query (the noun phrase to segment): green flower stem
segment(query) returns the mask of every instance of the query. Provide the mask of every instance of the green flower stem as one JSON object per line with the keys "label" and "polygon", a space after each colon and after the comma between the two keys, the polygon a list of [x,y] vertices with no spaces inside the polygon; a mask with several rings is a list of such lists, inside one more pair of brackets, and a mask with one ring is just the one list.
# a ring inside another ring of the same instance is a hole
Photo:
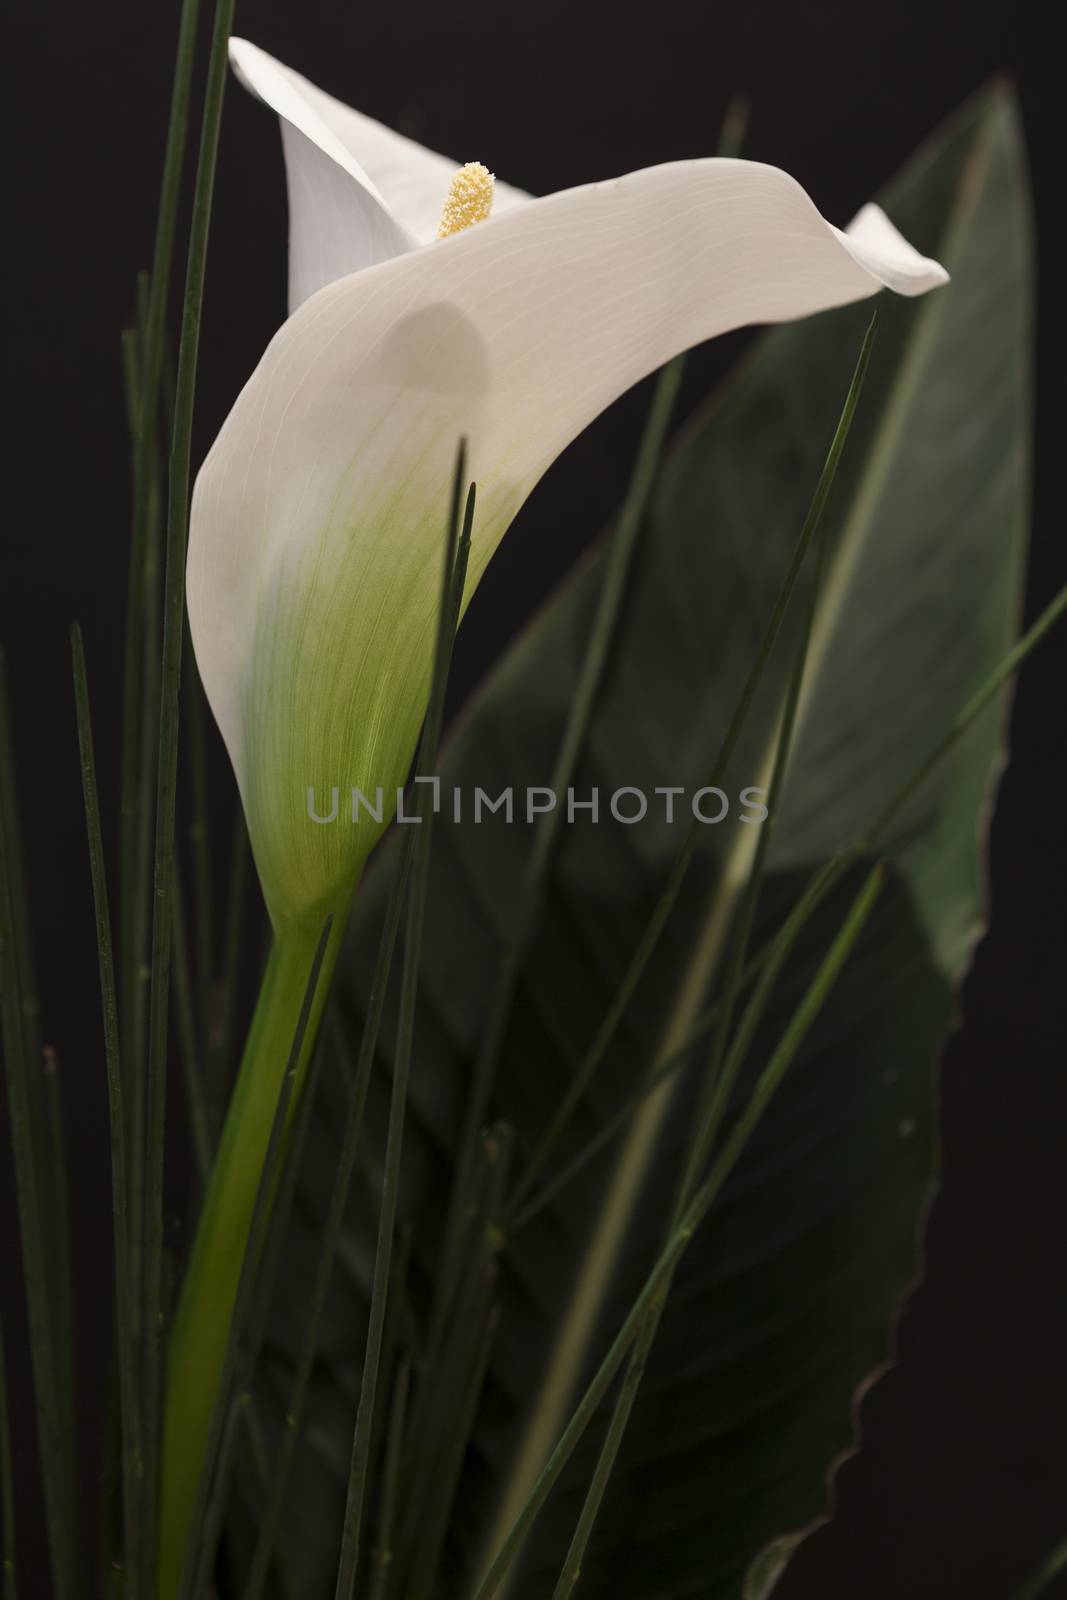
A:
{"label": "green flower stem", "polygon": [[322,906],[279,932],[267,966],[182,1289],[169,1346],[165,1409],[159,1573],[159,1600],[169,1600],[176,1590],[220,1377],[247,1239],[276,1107],[323,922],[332,910],[334,922],[300,1055],[290,1115],[296,1103],[314,1045],[332,972],[338,955],[351,898],[350,884],[332,906]]}

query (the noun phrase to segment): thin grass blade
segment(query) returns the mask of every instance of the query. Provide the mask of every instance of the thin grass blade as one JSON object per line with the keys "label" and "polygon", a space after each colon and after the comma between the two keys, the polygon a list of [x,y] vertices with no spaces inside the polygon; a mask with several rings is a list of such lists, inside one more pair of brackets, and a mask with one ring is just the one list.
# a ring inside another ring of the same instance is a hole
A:
{"label": "thin grass blade", "polygon": [[[734,921],[724,984],[717,1011],[693,1135],[667,1230],[667,1239],[677,1226],[708,1160],[726,1112],[736,1079],[747,1053],[748,1034],[741,1045],[727,1053],[727,1041],[745,969],[749,940],[762,884],[764,867],[783,789],[819,593],[824,540],[818,540],[805,620],[795,652],[777,737],[765,816]],[[574,1590],[632,1412],[666,1302],[666,1287],[654,1302],[632,1350],[581,1512],[552,1599],[563,1600]],[[748,1008],[749,1017],[759,1018],[774,986],[763,978]],[[867,330],[860,362],[866,365],[876,326],[877,312]]]}
{"label": "thin grass blade", "polygon": [[1014,1596],[1014,1600],[1042,1600],[1046,1597],[1051,1600],[1052,1591],[1051,1586],[1054,1580],[1067,1569],[1067,1539],[1063,1539],[1049,1554],[1033,1578]]}
{"label": "thin grass blade", "polygon": [[169,479],[156,808],[151,980],[146,1098],[142,1313],[146,1429],[145,1446],[147,1497],[145,1516],[147,1559],[154,1567],[158,1517],[161,1422],[163,1159],[173,906],[173,888],[181,662],[184,624],[184,579],[189,509],[193,412],[208,243],[234,0],[218,0],[213,24],[190,233],[176,390]]}
{"label": "thin grass blade", "polygon": [[6,1072],[16,1195],[26,1293],[49,1552],[56,1591],[65,1595],[77,1593],[76,1512],[70,1498],[70,1477],[67,1466],[73,1454],[71,1422],[62,1415],[62,1358],[56,1344],[58,1325],[54,1295],[49,1215],[51,1193],[45,1128],[40,1099],[39,1052],[34,1047],[36,1009],[25,984],[29,966],[27,921],[21,881],[22,850],[15,800],[15,782],[3,660],[0,656],[0,1023]]}
{"label": "thin grass blade", "polygon": [[16,1528],[13,1459],[10,1430],[10,1420],[3,1325],[0,1319],[0,1534],[0,1560],[2,1564],[4,1587],[4,1600],[17,1600],[16,1557]]}
{"label": "thin grass blade", "polygon": [[[71,633],[75,706],[95,919],[102,1010],[111,1149],[113,1239],[116,1322],[116,1356],[121,1424],[121,1464],[125,1537],[128,1550],[135,1542],[138,1512],[143,1488],[143,1430],[132,1321],[132,1289],[130,1271],[127,1130],[121,1057],[118,1006],[108,892],[85,657],[80,627],[75,623]],[[137,1562],[130,1562],[128,1592],[132,1600],[137,1596]]]}
{"label": "thin grass blade", "polygon": [[[669,920],[702,837],[702,824],[694,819],[677,856],[667,884],[645,928],[615,996],[563,1099],[528,1159],[511,1201],[514,1209],[523,1204],[603,1060]],[[753,663],[739,697],[707,783],[719,788],[728,768],[794,594],[809,549],[821,523],[859,401],[867,369],[871,343],[870,331],[862,349],[838,424],[787,571]]]}
{"label": "thin grass blade", "polygon": [[[630,484],[617,527],[611,540],[597,609],[556,760],[551,785],[554,794],[565,794],[573,780],[617,631],[628,580],[684,369],[684,356],[679,356],[659,374]],[[546,876],[558,836],[562,813],[558,808],[540,815],[516,904],[513,909],[475,1065],[464,1118],[445,1241],[435,1335],[446,1312],[464,1212],[480,1136],[525,950],[540,910]],[[437,1341],[431,1333],[431,1350]]]}
{"label": "thin grass blade", "polygon": [[251,867],[251,850],[242,808],[239,801],[235,805],[229,864],[220,968],[217,982],[213,983],[207,1025],[205,1087],[209,1124],[214,1144],[221,1128],[234,1071],[236,1047],[237,996],[241,954],[244,948],[247,918],[248,881]]}
{"label": "thin grass blade", "polygon": [[214,1147],[203,1080],[202,1054],[188,942],[181,873],[176,864],[174,883],[173,908],[174,924],[172,938],[174,995],[179,1046],[194,1162],[201,1191],[205,1188],[213,1159]]}
{"label": "thin grass blade", "polygon": [[[200,0],[183,0],[179,27],[151,271],[146,294],[144,274],[139,282],[140,325],[136,346],[136,383],[127,382],[132,441],[133,508],[127,583],[120,818],[120,945],[124,1009],[132,1022],[132,999],[141,957],[134,942],[138,902],[147,900],[147,883],[140,883],[137,862],[139,846],[139,785],[142,769],[140,710],[143,633],[144,564],[157,443],[158,398],[163,364],[166,317],[175,245],[180,184],[185,155]],[[127,1056],[132,1041],[126,1032]]]}
{"label": "thin grass blade", "polygon": [[398,1372],[389,1421],[376,1540],[371,1553],[371,1573],[369,1600],[386,1600],[395,1554],[392,1541],[400,1483],[400,1471],[407,1399],[411,1373],[409,1364],[403,1363]]}
{"label": "thin grass blade", "polygon": [[474,486],[464,495],[467,451],[461,442],[457,460],[447,537],[431,691],[417,763],[416,777],[418,826],[406,907],[404,949],[396,1047],[367,1342],[353,1443],[336,1590],[337,1600],[352,1600],[358,1569],[370,1447],[373,1436],[395,1225],[408,1081],[412,1051],[415,1007],[422,941],[433,815],[423,780],[433,773],[440,739],[445,690],[466,575],[475,503]]}

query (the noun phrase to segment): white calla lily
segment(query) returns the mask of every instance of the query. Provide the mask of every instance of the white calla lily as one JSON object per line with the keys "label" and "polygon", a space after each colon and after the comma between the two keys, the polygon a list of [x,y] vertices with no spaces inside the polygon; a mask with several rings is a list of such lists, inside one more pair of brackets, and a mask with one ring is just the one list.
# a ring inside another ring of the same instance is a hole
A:
{"label": "white calla lily", "polygon": [[942,267],[916,254],[877,208],[865,207],[848,233],[831,226],[788,174],[761,163],[722,159],[681,161],[534,200],[498,184],[491,218],[441,240],[434,237],[455,165],[339,104],[247,42],[234,40],[230,52],[240,79],[281,116],[291,207],[290,272],[293,313],[270,343],[201,469],[193,502],[188,573],[189,609],[198,664],[238,777],[262,881],[276,926],[322,904],[355,874],[379,830],[363,815],[359,827],[319,827],[307,817],[307,789],[395,793],[408,768],[427,691],[443,529],[458,439],[466,436],[478,504],[467,597],[520,506],[556,455],[617,396],[680,350],[736,327],[796,318],[890,289],[915,296],[946,281]]}
{"label": "white calla lily", "polygon": [[[916,254],[877,208],[866,207],[846,233],[829,224],[794,180],[773,166],[724,158],[684,161],[534,199],[498,183],[490,215],[490,175],[476,163],[462,169],[338,103],[248,43],[232,41],[232,60],[241,81],[280,115],[289,185],[291,311],[234,406],[199,474],[192,505],[187,582],[189,616],[200,673],[235,769],[276,938],[189,1263],[171,1339],[160,1544],[160,1600],[176,1592],[250,1218],[313,949],[328,911],[336,917],[324,970],[333,965],[352,888],[406,775],[427,700],[446,522],[459,439],[479,492],[465,599],[469,597],[515,514],[553,459],[615,397],[683,349],[741,325],[789,320],[891,289],[916,296],[946,281],[942,267]],[[308,816],[308,789],[328,798],[334,788],[386,797],[381,819],[321,826]],[[319,1021],[318,996],[304,1040],[301,1074]]]}

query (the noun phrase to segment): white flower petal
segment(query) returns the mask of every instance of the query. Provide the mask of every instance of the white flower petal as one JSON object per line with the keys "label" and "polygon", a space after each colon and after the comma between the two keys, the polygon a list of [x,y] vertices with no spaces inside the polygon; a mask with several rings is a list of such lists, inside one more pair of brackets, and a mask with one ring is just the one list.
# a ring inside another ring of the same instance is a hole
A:
{"label": "white flower petal", "polygon": [[324,116],[314,97],[327,101],[300,77],[246,41],[230,39],[230,61],[239,80],[280,116],[288,186],[290,222],[288,298],[290,311],[330,282],[414,248],[415,241],[392,213],[370,175]]}
{"label": "white flower petal", "polygon": [[[327,283],[433,240],[452,178],[461,164],[426,148],[341,103],[248,41],[232,38],[229,59],[241,83],[280,115],[290,203],[289,311]],[[493,208],[500,212],[528,198],[521,190],[497,182]]]}
{"label": "white flower petal", "polygon": [[929,262],[918,255],[881,209],[875,203],[867,203],[857,214],[842,237],[856,260],[870,271],[877,275],[885,286],[902,295],[922,293],[948,277],[940,268],[941,276],[934,282],[929,281]]}
{"label": "white flower petal", "polygon": [[783,321],[872,295],[886,283],[913,295],[946,281],[943,269],[866,223],[857,239],[839,233],[786,173],[760,164],[714,159],[663,166],[536,201],[440,242],[331,284],[306,303],[276,335],[238,401],[200,473],[193,506],[188,581],[190,618],[201,674],[235,766],[269,903],[283,916],[337,880],[344,830],[309,826],[303,809],[307,786],[395,787],[409,762],[427,686],[445,514],[458,437],[466,435],[479,501],[469,581],[472,589],[519,506],[553,459],[615,397],[682,349],[747,323]]}

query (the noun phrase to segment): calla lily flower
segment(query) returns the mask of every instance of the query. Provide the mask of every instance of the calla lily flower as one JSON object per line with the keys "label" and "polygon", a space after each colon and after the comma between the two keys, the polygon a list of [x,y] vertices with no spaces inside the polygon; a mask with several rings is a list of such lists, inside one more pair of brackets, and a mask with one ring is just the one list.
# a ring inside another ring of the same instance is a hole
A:
{"label": "calla lily flower", "polygon": [[199,474],[192,510],[188,572],[188,609],[200,672],[235,768],[265,895],[277,930],[345,897],[388,817],[320,827],[308,817],[307,790],[394,794],[408,770],[427,697],[445,521],[458,440],[465,436],[478,502],[465,601],[519,509],[553,459],[616,397],[684,348],[743,325],[792,319],[890,290],[916,296],[946,281],[944,269],[913,251],[878,208],[867,205],[845,232],[828,223],[794,179],[770,165],[726,158],[680,161],[534,199],[476,169],[456,165],[341,104],[248,42],[232,40],[231,60],[239,79],[280,117],[289,191],[289,315],[244,388]]}
{"label": "calla lily flower", "polygon": [[[241,81],[280,116],[290,200],[290,311],[235,404],[198,476],[192,505],[187,582],[189,617],[200,673],[235,769],[260,876],[276,936],[189,1262],[170,1342],[160,1544],[160,1600],[176,1594],[246,1240],[278,1096],[314,949],[328,912],[335,920],[323,971],[333,965],[354,884],[408,771],[428,695],[447,513],[460,438],[479,491],[465,602],[526,497],[561,450],[621,393],[685,348],[741,325],[789,320],[890,290],[916,296],[946,281],[943,268],[915,253],[877,208],[866,206],[846,232],[828,223],[792,177],[769,165],[721,158],[683,161],[533,199],[473,163],[461,168],[337,102],[250,44],[234,39],[230,58]],[[328,797],[334,788],[386,800],[381,815],[322,827],[309,816],[308,791]],[[321,1012],[321,992],[312,1009],[298,1071],[302,1075]]]}

